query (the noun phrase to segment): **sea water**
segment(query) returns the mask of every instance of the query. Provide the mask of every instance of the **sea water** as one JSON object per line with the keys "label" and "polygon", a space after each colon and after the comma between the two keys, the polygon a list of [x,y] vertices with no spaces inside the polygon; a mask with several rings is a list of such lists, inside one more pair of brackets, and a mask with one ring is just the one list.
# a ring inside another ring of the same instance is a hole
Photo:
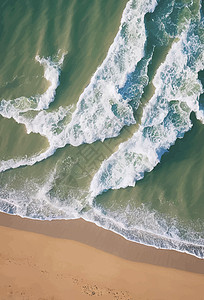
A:
{"label": "sea water", "polygon": [[203,89],[204,83],[204,12],[201,0],[110,0],[30,1],[23,2],[0,0],[0,11],[0,65],[0,211],[35,219],[71,219],[81,217],[120,234],[130,240],[161,248],[171,249],[192,254],[200,258],[204,257],[204,111]]}

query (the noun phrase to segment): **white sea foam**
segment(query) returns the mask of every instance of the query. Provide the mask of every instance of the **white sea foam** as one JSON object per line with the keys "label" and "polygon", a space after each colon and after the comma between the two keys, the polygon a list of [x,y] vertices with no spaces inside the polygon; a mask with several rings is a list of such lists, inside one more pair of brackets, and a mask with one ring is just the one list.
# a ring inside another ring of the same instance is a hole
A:
{"label": "white sea foam", "polygon": [[[112,211],[108,210],[105,215],[100,208],[95,207],[83,215],[84,220],[91,221],[104,228],[113,231],[129,240],[161,249],[173,249],[177,251],[190,254],[200,258],[204,258],[204,239],[203,234],[197,232],[191,227],[189,227],[181,223],[176,219],[163,215],[154,210],[150,209],[143,204],[136,208],[128,206],[125,208],[119,209]],[[133,199],[128,203],[134,203]]]}
{"label": "white sea foam", "polygon": [[17,123],[25,125],[28,134],[32,132],[37,133],[47,138],[49,143],[49,148],[43,152],[37,153],[31,157],[27,157],[0,161],[0,172],[4,171],[11,168],[16,168],[25,165],[32,165],[52,155],[58,147],[63,147],[67,144],[67,140],[65,138],[65,131],[63,132],[70,120],[72,106],[64,107],[66,108],[60,107],[56,111],[48,112],[46,110],[54,99],[56,93],[56,89],[59,84],[60,69],[63,63],[64,57],[66,53],[63,53],[60,59],[58,54],[52,61],[50,57],[46,58],[41,58],[36,55],[36,59],[44,68],[44,77],[50,84],[47,90],[43,94],[28,98],[22,97],[12,100],[2,100],[0,103],[0,114],[6,118],[13,118]]}
{"label": "white sea foam", "polygon": [[38,133],[47,138],[49,143],[49,147],[44,151],[42,150],[41,152],[29,157],[20,158],[7,160],[6,161],[2,160],[0,162],[0,172],[4,171],[11,168],[16,168],[27,165],[32,165],[45,159],[53,155],[56,149],[63,147],[67,144],[65,133],[63,129],[69,121],[69,119],[71,116],[71,106],[63,108],[61,106],[57,111],[53,112],[49,112],[42,110],[34,117],[29,118],[29,116],[21,115],[16,116],[15,119],[18,123],[25,124],[27,129],[27,133]]}
{"label": "white sea foam", "polygon": [[61,58],[55,62],[49,58],[40,58],[38,54],[35,59],[44,67],[44,76],[47,81],[50,82],[50,85],[44,94],[37,96],[37,110],[47,109],[49,107],[50,103],[54,101],[56,90],[59,84],[60,69],[63,63],[64,59],[64,57],[66,53],[63,53]]}
{"label": "white sea foam", "polygon": [[0,105],[0,114],[4,117],[9,118],[13,118],[17,121],[20,114],[33,110],[39,111],[43,109],[47,109],[50,103],[54,101],[55,93],[56,95],[56,90],[59,84],[60,69],[63,63],[65,54],[64,52],[61,57],[54,62],[50,57],[46,58],[40,58],[37,54],[36,61],[40,63],[44,68],[44,77],[50,84],[47,90],[41,95],[32,96],[28,98],[24,97],[20,97],[13,100],[1,100]]}
{"label": "white sea foam", "polygon": [[[62,198],[59,190],[64,187],[61,185],[56,187],[56,182],[62,176],[61,172],[66,172],[66,176],[70,179],[72,167],[75,163],[70,157],[66,157],[66,159],[57,161],[54,167],[50,170],[47,169],[45,176],[35,178],[33,175],[31,179],[25,178],[19,174],[19,181],[20,183],[18,187],[13,187],[13,177],[8,176],[7,180],[1,183],[0,196],[0,210],[6,212],[19,215],[23,217],[42,219],[65,218],[70,219],[79,217],[79,212],[83,209],[84,201],[80,201],[84,193],[82,189],[75,187],[69,187],[69,190],[65,189],[67,195]],[[22,174],[19,170],[20,174]]]}
{"label": "white sea foam", "polygon": [[145,30],[144,17],[147,12],[153,11],[157,4],[156,0],[130,0],[124,10],[119,31],[114,41],[109,50],[106,58],[102,64],[97,70],[88,86],[81,95],[77,104],[77,108],[72,117],[72,120],[67,131],[69,138],[69,143],[76,146],[82,143],[91,143],[99,139],[103,141],[104,139],[117,136],[124,125],[129,125],[135,123],[131,106],[128,105],[128,99],[124,100],[118,92],[119,88],[123,87],[129,73],[133,72],[137,64],[144,55],[144,47],[146,39],[146,34]]}
{"label": "white sea foam", "polygon": [[[95,175],[91,183],[90,190],[92,197],[94,197],[109,189],[117,189],[135,185],[135,182],[143,178],[145,172],[150,172],[159,162],[163,153],[168,150],[171,145],[175,143],[176,139],[183,137],[184,133],[189,130],[192,126],[190,118],[190,114],[193,110],[199,116],[199,105],[198,101],[199,97],[202,92],[202,86],[198,79],[198,72],[200,68],[204,68],[204,61],[202,61],[203,50],[198,37],[192,35],[189,37],[191,30],[191,25],[188,31],[182,34],[179,41],[173,45],[167,56],[165,61],[159,68],[153,82],[155,86],[156,90],[154,95],[147,105],[144,110],[140,128],[130,140],[120,145],[119,150],[113,154],[110,158],[103,162],[99,170]],[[195,60],[192,64],[192,55],[194,55]]]}
{"label": "white sea foam", "polygon": [[[23,97],[12,100],[2,100],[0,103],[0,114],[7,118],[13,118],[17,122],[25,125],[28,133],[32,132],[40,134],[48,138],[50,146],[48,150],[32,157],[16,160],[2,161],[0,165],[0,170],[5,170],[9,168],[15,168],[22,165],[31,165],[53,154],[57,148],[63,147],[67,144],[71,144],[77,146],[83,143],[91,143],[95,141],[117,136],[124,125],[129,125],[135,123],[132,108],[128,103],[128,99],[124,100],[118,91],[125,83],[127,75],[133,71],[138,63],[144,55],[144,48],[146,37],[144,19],[145,14],[154,10],[157,4],[156,0],[130,0],[124,10],[119,31],[114,41],[109,50],[106,58],[102,64],[97,70],[93,76],[90,83],[80,97],[75,111],[72,116],[71,122],[69,123],[71,107],[64,108],[60,107],[57,111],[49,112],[44,111],[54,99],[59,80],[60,71],[64,58],[64,53],[61,58],[54,62],[49,58],[41,58],[36,55],[36,59],[44,68],[44,76],[50,83],[50,85],[44,94],[29,98]],[[41,111],[34,117],[27,113],[30,111]]]}
{"label": "white sea foam", "polygon": [[[66,161],[58,161],[53,169],[49,171],[45,179],[37,179],[32,178],[31,180],[21,178],[23,184],[18,188],[12,189],[12,183],[7,180],[5,185],[0,191],[0,211],[8,212],[33,219],[44,219],[48,220],[55,219],[71,219],[83,217],[86,220],[96,223],[97,225],[115,232],[130,240],[163,249],[174,249],[178,251],[185,252],[201,258],[204,258],[203,235],[196,232],[191,228],[181,224],[176,220],[163,215],[151,209],[142,204],[138,207],[134,207],[134,200],[128,201],[127,206],[122,208],[118,207],[114,210],[107,210],[105,214],[101,209],[94,206],[87,208],[88,200],[84,201],[83,198],[84,191],[80,191],[80,187],[74,190],[70,189],[65,197],[61,198],[59,192],[64,186],[57,186],[58,190],[53,192],[56,187],[56,180],[60,179],[65,170],[67,175],[71,174],[75,162],[70,159],[66,158]],[[114,203],[118,202],[115,198]]]}
{"label": "white sea foam", "polygon": [[[0,167],[1,171],[23,165],[31,165],[53,154],[56,149],[69,143],[76,145],[86,142],[90,143],[98,139],[103,139],[117,135],[124,124],[130,124],[134,122],[131,108],[127,103],[129,99],[124,101],[118,93],[118,88],[123,87],[127,74],[132,72],[143,55],[144,43],[146,38],[143,19],[146,11],[154,9],[156,2],[144,1],[130,1],[127,6],[122,18],[120,30],[104,62],[94,75],[89,86],[85,90],[79,100],[77,108],[69,125],[72,107],[61,108],[51,112],[44,111],[54,99],[56,89],[59,83],[59,67],[63,62],[54,63],[49,59],[36,57],[45,69],[44,77],[51,83],[45,94],[27,99],[22,97],[6,103],[2,100],[0,109],[3,115],[8,118],[12,117],[19,123],[25,124],[28,133],[32,132],[39,133],[48,139],[50,146],[44,153],[40,153],[30,158],[1,162]],[[202,90],[201,85],[197,78],[197,73],[203,66],[202,52],[196,35],[190,34],[191,42],[188,35],[182,35],[180,42],[173,46],[164,64],[160,67],[154,80],[156,91],[155,95],[145,109],[140,128],[133,138],[120,146],[119,151],[112,155],[109,160],[105,161],[91,183],[92,198],[106,189],[124,187],[132,185],[144,176],[144,172],[149,171],[158,163],[163,153],[192,126],[189,116],[191,111],[195,111],[198,118],[203,119],[203,113],[198,105],[198,97]],[[44,183],[32,181],[24,182],[25,186],[20,186],[20,191],[5,188],[0,190],[0,208],[4,211],[32,218],[46,219],[61,218],[68,219],[81,217],[94,222],[103,227],[116,232],[131,240],[161,248],[174,249],[178,251],[185,252],[201,257],[204,255],[203,238],[193,231],[182,228],[180,232],[179,225],[176,220],[168,220],[154,211],[150,211],[144,206],[135,209],[131,207],[113,212],[109,211],[105,214],[96,207],[90,207],[88,211],[82,212],[87,203],[81,202],[80,187],[76,193],[71,191],[67,197],[62,199],[57,193],[53,195],[52,191],[58,178],[57,167],[48,176]],[[192,64],[192,51],[197,61]],[[28,113],[36,110],[35,116]],[[185,230],[185,238],[182,237]]]}
{"label": "white sea foam", "polygon": [[20,191],[13,192],[10,188],[8,191],[4,190],[4,195],[0,195],[0,207],[1,211],[8,212],[33,219],[43,219],[47,220],[56,219],[73,219],[83,217],[85,220],[93,222],[99,226],[117,233],[129,240],[156,247],[162,249],[172,249],[194,255],[200,258],[204,258],[204,242],[203,235],[198,233],[194,229],[179,223],[178,220],[167,217],[153,210],[150,211],[144,204],[136,208],[128,206],[125,208],[112,211],[107,211],[105,215],[98,207],[91,207],[83,213],[83,209],[87,203],[81,201],[80,191],[72,194],[70,190],[69,198],[63,200],[58,197],[50,195],[58,175],[56,168],[48,174],[46,181],[40,184],[34,180],[25,183],[25,186],[22,186]]}

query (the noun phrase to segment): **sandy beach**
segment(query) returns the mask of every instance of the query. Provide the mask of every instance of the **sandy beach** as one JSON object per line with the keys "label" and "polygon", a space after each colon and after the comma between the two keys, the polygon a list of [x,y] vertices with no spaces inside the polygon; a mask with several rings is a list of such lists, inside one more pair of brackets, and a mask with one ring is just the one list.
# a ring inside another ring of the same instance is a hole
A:
{"label": "sandy beach", "polygon": [[160,250],[128,241],[116,234],[81,219],[66,221],[38,221],[0,213],[0,234],[1,238],[0,249],[0,300],[13,299],[86,299],[94,298],[103,299],[203,299],[204,287],[204,261],[193,256],[174,251]]}
{"label": "sandy beach", "polygon": [[[0,64],[1,68],[0,87],[0,300],[134,300],[204,300],[204,69],[204,0],[157,1],[153,0],[74,0],[46,1],[38,0],[14,1],[2,0],[0,4]],[[115,230],[118,234],[99,226]]]}

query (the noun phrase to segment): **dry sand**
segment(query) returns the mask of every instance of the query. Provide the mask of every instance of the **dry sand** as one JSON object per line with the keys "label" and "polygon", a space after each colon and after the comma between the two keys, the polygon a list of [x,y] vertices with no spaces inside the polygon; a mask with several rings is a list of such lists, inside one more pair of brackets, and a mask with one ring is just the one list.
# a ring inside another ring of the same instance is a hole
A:
{"label": "dry sand", "polygon": [[0,300],[15,299],[24,299],[59,300],[63,299],[77,300],[94,298],[101,299],[181,299],[204,299],[204,260],[189,255],[167,250],[160,250],[130,242],[118,235],[83,220],[57,221],[36,221],[0,213]]}

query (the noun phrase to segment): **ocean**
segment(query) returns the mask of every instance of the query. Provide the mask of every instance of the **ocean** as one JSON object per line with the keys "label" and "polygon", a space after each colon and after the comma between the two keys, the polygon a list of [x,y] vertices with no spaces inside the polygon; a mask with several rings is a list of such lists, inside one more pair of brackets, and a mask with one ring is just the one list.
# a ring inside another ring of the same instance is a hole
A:
{"label": "ocean", "polygon": [[204,59],[204,9],[202,0],[68,0],[23,1],[0,0],[0,172],[0,211],[25,217],[43,220],[83,218],[115,232],[130,240],[159,248],[172,249],[204,258]]}

